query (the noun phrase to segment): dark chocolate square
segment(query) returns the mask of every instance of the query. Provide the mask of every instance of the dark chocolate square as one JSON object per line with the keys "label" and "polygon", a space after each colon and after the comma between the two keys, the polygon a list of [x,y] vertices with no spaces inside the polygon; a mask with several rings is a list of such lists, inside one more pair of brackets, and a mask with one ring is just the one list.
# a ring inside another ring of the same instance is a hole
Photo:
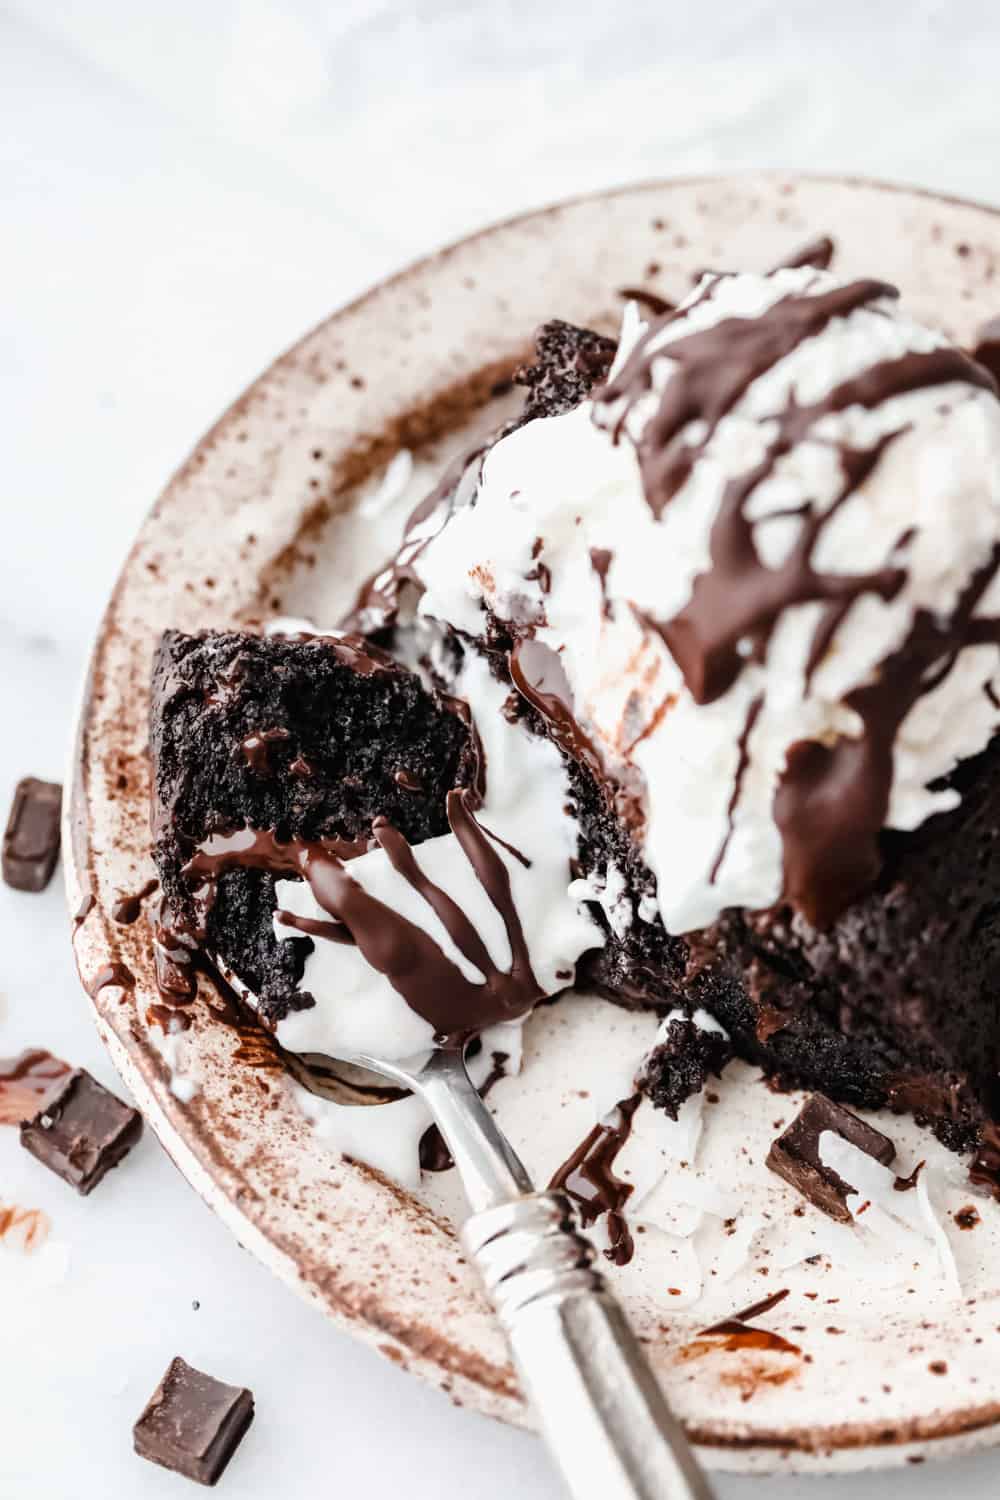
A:
{"label": "dark chocolate square", "polygon": [[83,1195],[89,1194],[105,1175],[123,1159],[139,1139],[142,1131],[142,1118],[138,1111],[122,1102],[83,1069],[72,1072],[32,1119],[22,1124],[20,1130],[21,1144],[39,1160]]}
{"label": "dark chocolate square", "polygon": [[51,878],[58,856],[60,844],[61,789],[59,785],[29,777],[21,780],[17,786],[3,839],[2,854],[2,872],[4,881],[10,886],[21,891],[39,892],[45,888]]}
{"label": "dark chocolate square", "polygon": [[888,1166],[895,1157],[895,1145],[889,1138],[851,1112],[822,1095],[817,1094],[809,1097],[792,1123],[773,1143],[766,1161],[767,1166],[803,1194],[815,1206],[839,1222],[852,1222],[846,1199],[855,1189],[821,1161],[819,1147],[820,1136],[826,1131],[832,1131],[882,1164]]}
{"label": "dark chocolate square", "polygon": [[250,1425],[254,1415],[254,1397],[248,1389],[229,1386],[189,1366],[181,1357],[175,1357],[133,1429],[134,1449],[139,1456],[207,1486],[216,1484]]}

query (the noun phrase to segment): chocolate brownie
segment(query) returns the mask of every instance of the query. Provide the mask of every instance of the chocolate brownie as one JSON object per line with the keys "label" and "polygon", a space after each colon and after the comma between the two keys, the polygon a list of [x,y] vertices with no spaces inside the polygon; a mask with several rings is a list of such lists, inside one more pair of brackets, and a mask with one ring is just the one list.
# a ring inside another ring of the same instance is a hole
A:
{"label": "chocolate brownie", "polygon": [[511,424],[511,429],[536,418],[561,415],[577,406],[608,373],[617,348],[616,341],[589,330],[558,320],[551,320],[540,327],[536,334],[535,361],[518,369],[514,377],[515,383],[528,388],[524,408]]}
{"label": "chocolate brownie", "polygon": [[427,689],[416,676],[373,647],[351,638],[258,636],[224,631],[191,636],[168,630],[162,638],[152,674],[151,743],[155,787],[154,851],[163,889],[165,926],[177,940],[193,939],[240,976],[259,998],[263,1015],[274,1023],[289,1009],[313,1003],[296,989],[312,942],[306,937],[278,943],[272,931],[275,877],[265,870],[227,869],[214,883],[214,901],[205,912],[183,871],[187,860],[208,838],[248,828],[273,832],[277,839],[364,841],[376,816],[384,816],[414,844],[447,831],[446,796],[449,789],[474,783],[478,753],[460,706]]}

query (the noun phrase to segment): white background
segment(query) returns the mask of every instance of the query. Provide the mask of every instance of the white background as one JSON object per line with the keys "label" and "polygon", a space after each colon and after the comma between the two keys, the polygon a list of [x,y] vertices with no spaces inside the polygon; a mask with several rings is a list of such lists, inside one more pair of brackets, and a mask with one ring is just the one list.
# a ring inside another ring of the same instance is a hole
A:
{"label": "white background", "polygon": [[[277,352],[336,306],[408,259],[491,219],[563,195],[639,177],[763,165],[888,176],[1000,202],[1000,17],[994,0],[783,0],[566,4],[566,0],[329,0],[26,0],[0,9],[0,511],[0,805],[21,773],[60,776],[76,686],[101,605],[140,517],[193,440]],[[338,1334],[248,1258],[184,1184],[151,1138],[88,1200],[79,1200],[21,1153],[10,1130],[0,1132],[0,1200],[45,1208],[54,1222],[48,1251],[30,1258],[0,1248],[0,1498],[115,1500],[188,1494],[184,1482],[132,1458],[129,1428],[173,1353],[256,1392],[259,1416],[220,1491],[236,1500],[348,1495],[537,1500],[561,1493],[536,1442],[462,1412]],[[114,1084],[73,975],[57,886],[40,898],[0,890],[0,1056],[45,1044]],[[782,1497],[938,1496],[948,1484],[972,1499],[996,1494],[1000,1460],[982,1456],[941,1471],[930,1465],[874,1480],[782,1481]],[[771,1492],[770,1481],[718,1481],[723,1497]]]}

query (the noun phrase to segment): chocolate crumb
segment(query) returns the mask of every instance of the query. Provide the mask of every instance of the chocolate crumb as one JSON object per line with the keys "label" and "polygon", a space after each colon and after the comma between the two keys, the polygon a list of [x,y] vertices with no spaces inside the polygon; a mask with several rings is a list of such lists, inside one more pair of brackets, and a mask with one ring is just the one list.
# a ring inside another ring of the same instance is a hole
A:
{"label": "chocolate crumb", "polygon": [[772,1145],[765,1164],[800,1192],[808,1201],[832,1218],[845,1223],[851,1222],[851,1214],[846,1199],[856,1190],[822,1162],[820,1155],[820,1139],[825,1132],[832,1131],[883,1165],[888,1165],[895,1157],[895,1147],[890,1139],[846,1109],[822,1095],[811,1095],[790,1126]]}

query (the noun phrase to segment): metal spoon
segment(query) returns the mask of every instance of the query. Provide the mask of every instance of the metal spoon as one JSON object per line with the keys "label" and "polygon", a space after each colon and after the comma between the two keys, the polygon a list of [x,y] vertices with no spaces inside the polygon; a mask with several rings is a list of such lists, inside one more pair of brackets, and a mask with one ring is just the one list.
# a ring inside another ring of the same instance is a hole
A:
{"label": "metal spoon", "polygon": [[[549,1446],[575,1500],[711,1500],[712,1493],[678,1421],[671,1415],[659,1386],[622,1311],[596,1267],[593,1247],[576,1232],[573,1206],[562,1192],[538,1192],[470,1079],[460,1050],[437,1050],[411,1066],[361,1054],[337,1061],[372,1071],[422,1097],[452,1154],[473,1213],[462,1229],[462,1241],[478,1269],[507,1337],[523,1384]],[[296,1077],[311,1091],[329,1096],[333,1090],[331,1058],[297,1059],[291,1064]]]}

